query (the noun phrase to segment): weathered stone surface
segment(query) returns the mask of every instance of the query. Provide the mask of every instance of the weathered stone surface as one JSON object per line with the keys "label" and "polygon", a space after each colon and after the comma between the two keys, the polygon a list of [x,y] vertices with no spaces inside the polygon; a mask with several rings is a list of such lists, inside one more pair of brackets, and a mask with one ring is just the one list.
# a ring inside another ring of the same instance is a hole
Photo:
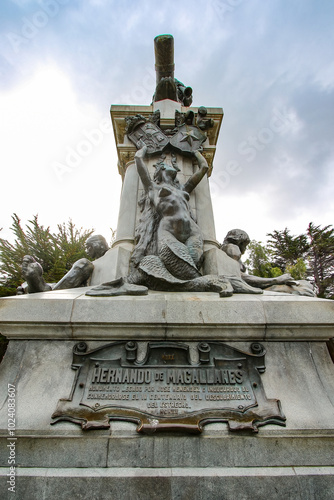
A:
{"label": "weathered stone surface", "polygon": [[131,250],[125,247],[130,245],[126,243],[122,244],[119,244],[113,248],[106,252],[104,256],[94,262],[94,270],[90,281],[90,285],[93,286],[108,282],[127,275],[129,270],[129,262],[131,254]]}
{"label": "weathered stone surface", "polygon": [[203,270],[204,274],[212,274],[232,276],[236,276],[241,277],[240,266],[235,260],[230,258],[227,254],[208,241],[204,254],[205,260],[204,259]]}
{"label": "weathered stone surface", "polygon": [[[120,422],[111,422],[111,430],[82,431],[80,427],[68,422],[63,422],[51,427],[51,416],[60,398],[67,398],[70,394],[75,373],[71,368],[73,341],[11,341],[4,359],[0,366],[1,391],[0,432],[0,466],[6,467],[8,456],[6,446],[8,434],[7,421],[6,388],[8,383],[15,383],[17,398],[16,415],[17,465],[23,467],[108,467],[112,469],[126,467],[136,468],[215,467],[265,467],[269,462],[272,467],[304,466],[331,466],[334,437],[334,367],[324,342],[266,342],[266,371],[261,377],[268,398],[276,398],[281,401],[283,412],[287,416],[286,428],[273,425],[261,428],[258,435],[228,432],[226,424],[209,424],[200,436],[179,435],[173,433],[142,436],[137,433],[135,424]],[[234,342],[229,344],[246,351],[250,343]],[[89,348],[96,348],[106,342],[89,342]]]}
{"label": "weathered stone surface", "polygon": [[332,301],[267,292],[262,295],[246,295],[240,294],[227,298],[220,298],[218,294],[207,292],[149,292],[148,296],[134,297],[129,296],[108,298],[98,297],[86,297],[84,294],[88,288],[76,289],[5,298],[0,301],[0,331],[9,338],[62,339],[115,339],[119,338],[156,339],[206,340],[210,339],[229,340],[327,340],[334,335],[334,310]]}
{"label": "weathered stone surface", "polygon": [[[128,499],[145,500],[149,498],[158,498],[162,500],[215,500],[222,498],[248,500],[267,500],[269,493],[271,500],[332,500],[334,484],[334,467],[304,467],[226,468],[213,468],[133,469],[129,468],[119,469],[84,468],[78,469],[21,469],[17,478],[17,496],[22,500],[30,500],[34,498],[57,498],[57,500],[110,500],[119,500]],[[5,470],[0,470],[0,483],[5,499],[14,497],[12,493],[6,491],[6,481]]]}

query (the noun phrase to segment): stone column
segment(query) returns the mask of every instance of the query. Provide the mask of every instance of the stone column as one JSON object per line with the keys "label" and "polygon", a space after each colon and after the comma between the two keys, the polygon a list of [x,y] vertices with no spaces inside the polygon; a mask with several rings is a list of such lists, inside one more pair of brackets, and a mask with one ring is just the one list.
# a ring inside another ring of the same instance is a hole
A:
{"label": "stone column", "polygon": [[138,193],[139,177],[137,171],[136,166],[134,161],[130,161],[126,166],[126,171],[122,187],[118,221],[117,227],[116,240],[113,245],[113,248],[119,246],[119,245],[132,251],[134,242],[136,220],[136,216],[138,205]]}
{"label": "stone column", "polygon": [[211,244],[216,244],[216,238],[214,218],[209,183],[208,177],[206,175],[195,189],[196,204],[197,222],[203,234],[204,240],[204,245]]}
{"label": "stone column", "polygon": [[129,269],[129,263],[134,244],[136,221],[137,216],[138,200],[139,178],[134,160],[127,163],[122,188],[116,237],[116,239],[111,249],[102,257],[94,261],[94,270],[91,278],[90,285],[98,285],[102,283],[111,281],[122,276],[127,276]]}

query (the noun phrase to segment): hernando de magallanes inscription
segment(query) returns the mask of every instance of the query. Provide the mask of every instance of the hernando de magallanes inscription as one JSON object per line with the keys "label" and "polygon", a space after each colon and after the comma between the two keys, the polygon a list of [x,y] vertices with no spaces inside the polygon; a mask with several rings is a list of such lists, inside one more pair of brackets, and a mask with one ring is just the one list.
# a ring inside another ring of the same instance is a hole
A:
{"label": "hernando de magallanes inscription", "polygon": [[284,425],[285,419],[278,400],[266,398],[260,375],[265,369],[265,351],[260,343],[251,344],[251,352],[247,353],[220,342],[202,342],[197,345],[197,364],[191,359],[189,345],[183,343],[165,342],[148,342],[145,358],[139,362],[137,356],[138,346],[135,341],[125,342],[120,341],[89,351],[86,343],[80,342],[74,347],[72,368],[76,373],[71,393],[68,399],[60,400],[52,417],[54,424],[60,421],[67,420],[80,425],[84,429],[110,428],[110,420],[124,420],[136,423],[138,431],[151,432],[158,430],[182,430],[190,432],[201,432],[204,425],[211,422],[227,422],[230,430],[240,430],[249,429],[257,432],[258,427],[270,423]]}

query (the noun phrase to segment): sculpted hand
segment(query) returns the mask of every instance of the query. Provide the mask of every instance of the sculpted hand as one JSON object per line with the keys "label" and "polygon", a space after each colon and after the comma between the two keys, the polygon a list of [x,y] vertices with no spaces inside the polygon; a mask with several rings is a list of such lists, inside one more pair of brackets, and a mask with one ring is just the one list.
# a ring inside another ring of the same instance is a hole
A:
{"label": "sculpted hand", "polygon": [[296,281],[295,281],[289,273],[286,273],[282,275],[275,278],[277,284],[295,285],[297,286],[300,284]]}

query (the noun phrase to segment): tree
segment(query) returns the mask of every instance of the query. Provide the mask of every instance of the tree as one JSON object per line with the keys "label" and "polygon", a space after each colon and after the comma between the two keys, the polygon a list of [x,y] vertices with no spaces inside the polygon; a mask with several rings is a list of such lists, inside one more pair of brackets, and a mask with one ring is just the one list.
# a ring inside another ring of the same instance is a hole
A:
{"label": "tree", "polygon": [[317,288],[317,292],[318,297],[334,299],[334,228],[330,225],[323,227],[314,225],[311,221],[305,234],[293,236],[287,228],[282,231],[277,230],[267,234],[270,238],[266,246],[261,244],[261,242],[252,241],[249,247],[250,253],[250,257],[247,262],[250,266],[250,272],[258,276],[270,277],[279,269],[281,273],[289,272],[295,280],[299,280],[309,278],[313,279]]}
{"label": "tree", "polygon": [[318,290],[318,297],[334,299],[334,229],[330,224],[324,227],[316,226],[311,222],[308,227],[307,234],[309,241],[308,260],[311,267],[312,267],[314,280]]}
{"label": "tree", "polygon": [[249,254],[249,258],[245,261],[246,265],[249,269],[249,273],[260,277],[269,278],[280,276],[282,272],[279,267],[275,266],[272,260],[272,253],[268,246],[262,245],[262,243],[252,240],[249,244],[247,248]]}
{"label": "tree", "polygon": [[0,238],[0,296],[15,295],[17,286],[22,283],[21,266],[22,260],[25,255],[31,255],[42,265],[44,272],[44,277],[46,282],[58,282],[66,273],[70,269],[74,262],[83,257],[89,258],[85,252],[85,243],[88,237],[93,233],[93,229],[89,230],[77,229],[71,220],[66,224],[59,224],[57,233],[52,233],[49,228],[39,224],[37,215],[29,222],[24,230],[18,216],[15,214],[12,216],[13,222],[11,229],[15,236],[14,244],[4,239]]}
{"label": "tree", "polygon": [[[302,269],[301,260],[306,255],[309,248],[309,244],[307,239],[307,235],[303,234],[296,236],[292,236],[287,228],[282,231],[278,231],[276,230],[266,235],[272,238],[268,240],[268,246],[274,259],[276,266],[280,268],[283,273],[289,268],[292,270],[299,260],[299,273]],[[295,279],[301,279],[300,277]]]}
{"label": "tree", "polygon": [[296,261],[296,264],[292,265],[287,265],[284,271],[290,274],[291,274],[292,278],[296,280],[304,280],[306,279],[309,272],[306,262],[303,258],[299,257]]}

